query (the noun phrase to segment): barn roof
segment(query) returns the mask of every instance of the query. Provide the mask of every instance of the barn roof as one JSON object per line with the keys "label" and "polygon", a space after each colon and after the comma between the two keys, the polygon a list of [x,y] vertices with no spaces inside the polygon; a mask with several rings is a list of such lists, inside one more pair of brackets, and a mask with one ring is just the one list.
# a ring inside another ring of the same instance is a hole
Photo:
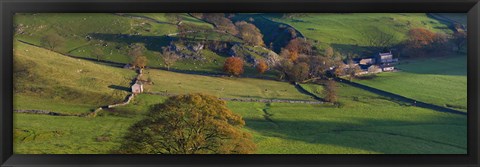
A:
{"label": "barn roof", "polygon": [[386,52],[388,53],[379,53],[380,56],[384,56],[391,55],[393,54],[390,52]]}

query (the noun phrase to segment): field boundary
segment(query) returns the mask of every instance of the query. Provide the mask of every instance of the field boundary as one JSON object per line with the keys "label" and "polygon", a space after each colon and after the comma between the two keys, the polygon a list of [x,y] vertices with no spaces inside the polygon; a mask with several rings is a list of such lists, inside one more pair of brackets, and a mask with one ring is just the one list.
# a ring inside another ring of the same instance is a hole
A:
{"label": "field boundary", "polygon": [[426,142],[430,142],[438,144],[445,145],[452,147],[454,147],[460,149],[467,149],[467,148],[453,144],[443,142],[439,141],[426,139],[421,137],[406,135],[401,134],[397,133],[387,132],[378,131],[370,130],[352,129],[347,129],[343,130],[339,129],[341,130],[332,130],[331,133],[335,133],[352,132],[368,133],[379,134],[383,134],[387,135],[403,137],[408,138],[425,141]]}
{"label": "field boundary", "polygon": [[319,101],[321,101],[325,102],[326,101],[322,98],[311,92],[307,90],[302,86],[300,85],[302,84],[296,83],[294,85],[297,90],[301,93],[308,95]]}
{"label": "field boundary", "polygon": [[[232,98],[220,97],[219,99],[221,100],[239,102],[251,102],[270,103],[291,103],[310,104],[325,104],[325,102],[321,101],[316,101],[302,100],[298,100],[278,99],[271,99],[251,98]],[[162,96],[170,97],[171,96],[180,95],[176,93],[156,92],[144,92],[144,94],[146,94]]]}
{"label": "field boundary", "polygon": [[[104,109],[108,109],[127,105],[134,99],[135,95],[136,94],[132,93],[128,95],[127,95],[124,102],[109,105],[100,107],[96,109],[96,110],[91,113],[87,114],[89,115],[87,116],[96,117],[97,114]],[[137,76],[133,79],[131,84],[133,85],[134,84],[138,81],[140,80],[140,78],[143,74],[143,70],[141,69],[140,68],[137,72]]]}
{"label": "field boundary", "polygon": [[412,106],[413,106],[434,110],[440,112],[444,112],[454,114],[467,116],[467,113],[465,112],[460,111],[440,106],[423,102],[413,99],[409,98],[396,94],[382,90],[368,86],[354,82],[339,78],[335,78],[336,81],[343,83],[374,93],[379,95],[396,99],[400,101],[401,101],[412,104]]}
{"label": "field boundary", "polygon": [[55,112],[44,110],[14,110],[14,112],[19,113],[36,114],[43,115],[60,116],[81,116],[81,114],[67,114]]}

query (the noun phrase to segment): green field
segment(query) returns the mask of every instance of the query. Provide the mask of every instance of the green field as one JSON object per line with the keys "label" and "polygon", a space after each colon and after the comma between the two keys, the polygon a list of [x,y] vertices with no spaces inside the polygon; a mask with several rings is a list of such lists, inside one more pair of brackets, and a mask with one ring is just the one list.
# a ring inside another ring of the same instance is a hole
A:
{"label": "green field", "polygon": [[135,75],[135,71],[110,67],[68,57],[40,48],[15,41],[14,62],[15,70],[14,88],[15,86],[14,109],[38,109],[52,111],[62,113],[77,113],[88,112],[98,107],[111,104],[122,101],[128,93],[131,81]]}
{"label": "green field", "polygon": [[400,95],[420,101],[463,111],[467,111],[467,76],[466,55],[458,55],[460,56],[455,56],[436,58],[410,59],[410,60],[401,61],[397,68],[401,70],[400,72],[378,74],[374,79],[366,80],[353,80],[356,82],[372,87]]}
{"label": "green field", "polygon": [[[313,105],[278,103],[269,104],[257,103],[227,102],[229,108],[243,117],[246,122],[245,130],[251,132],[257,145],[259,154],[377,154],[381,153],[394,154],[466,154],[466,117],[458,115],[443,113],[402,104],[362,90],[341,84],[339,88],[339,97],[342,104],[340,108],[329,105]],[[109,114],[90,119],[74,117],[59,117],[16,114],[16,127],[20,138],[28,135],[35,129],[41,137],[33,140],[28,138],[22,142],[18,142],[15,151],[19,153],[33,152],[38,153],[59,153],[61,149],[66,153],[104,153],[118,145],[114,143],[126,127],[138,119],[139,114],[142,115],[149,105],[162,102],[166,97],[151,95],[141,95],[130,105],[116,109]],[[105,134],[109,134],[113,140],[108,142],[100,142],[95,139]],[[318,85],[302,85],[316,89],[323,89]],[[42,121],[48,121],[51,126],[45,127]],[[265,119],[264,108],[269,115],[269,120]],[[59,126],[66,121],[71,122],[68,126]],[[94,133],[88,132],[88,129],[93,129]],[[61,135],[50,134],[53,132],[60,133]],[[121,111],[131,111],[128,114]],[[29,130],[28,133],[19,130]],[[82,139],[76,139],[81,135]],[[34,124],[28,122],[39,122]]]}
{"label": "green field", "polygon": [[292,18],[283,18],[277,15],[266,16],[274,21],[288,24],[294,27],[298,30],[308,39],[318,40],[325,45],[330,45],[336,50],[344,52],[351,52],[359,54],[361,56],[370,56],[381,48],[374,48],[378,46],[372,45],[372,41],[379,40],[386,37],[393,37],[390,43],[394,46],[407,39],[407,32],[412,28],[416,28],[420,27],[429,29],[435,32],[443,32],[451,34],[453,32],[444,23],[429,17],[424,13],[384,13],[380,14],[374,13],[344,13],[340,14],[334,13],[318,13],[303,15]]}
{"label": "green field", "polygon": [[145,90],[149,92],[182,93],[190,93],[194,92],[211,94],[220,97],[253,98],[280,99],[289,99],[312,100],[310,96],[301,93],[291,84],[285,82],[247,78],[223,77],[214,77],[189,74],[184,74],[160,70],[147,70],[144,76],[145,79],[150,77],[154,84],[145,86]]}

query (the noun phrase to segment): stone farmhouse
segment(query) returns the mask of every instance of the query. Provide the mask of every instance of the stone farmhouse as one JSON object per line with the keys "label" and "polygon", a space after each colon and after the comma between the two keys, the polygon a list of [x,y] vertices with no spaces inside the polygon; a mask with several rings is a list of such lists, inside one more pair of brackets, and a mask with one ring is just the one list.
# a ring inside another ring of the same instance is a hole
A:
{"label": "stone farmhouse", "polygon": [[142,93],[143,91],[143,83],[141,81],[137,81],[134,85],[131,86],[131,89],[132,93],[137,94]]}
{"label": "stone farmhouse", "polygon": [[377,65],[379,65],[383,72],[384,71],[393,71],[395,70],[394,65],[398,62],[398,58],[393,58],[393,55],[391,51],[390,52],[384,53],[379,53],[377,57],[376,58],[378,62]]}

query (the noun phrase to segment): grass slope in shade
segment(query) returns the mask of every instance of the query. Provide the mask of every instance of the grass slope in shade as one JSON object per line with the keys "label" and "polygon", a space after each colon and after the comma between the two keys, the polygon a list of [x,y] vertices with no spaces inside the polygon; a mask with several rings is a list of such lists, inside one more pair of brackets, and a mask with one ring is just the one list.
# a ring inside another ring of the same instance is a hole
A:
{"label": "grass slope in shade", "polygon": [[14,109],[38,109],[64,113],[74,113],[87,112],[100,106],[107,105],[118,102],[123,101],[129,90],[131,80],[135,77],[134,71],[100,65],[88,61],[80,60],[64,56],[48,50],[17,42],[14,42],[14,85],[15,89],[14,100]]}
{"label": "grass slope in shade", "polygon": [[[438,112],[431,110],[409,106],[390,101],[383,97],[347,85],[339,84],[339,99],[342,104],[340,108],[327,105],[312,105],[275,103],[271,104],[228,102],[229,108],[242,115],[246,122],[246,129],[253,134],[260,154],[384,154],[466,154],[467,144],[466,117]],[[303,85],[320,90],[319,85]]]}
{"label": "grass slope in shade", "polygon": [[274,21],[286,23],[292,26],[298,30],[309,39],[313,39],[330,45],[336,50],[344,52],[351,52],[360,54],[360,56],[371,56],[373,50],[375,46],[372,46],[371,41],[378,40],[383,36],[393,36],[392,44],[396,45],[407,39],[407,32],[412,28],[416,28],[420,27],[429,29],[435,32],[439,32],[452,33],[448,26],[435,19],[429,17],[424,13],[384,13],[380,14],[376,13],[347,13],[343,14],[333,13],[325,13],[323,14],[317,13],[315,14],[308,14],[291,18],[284,18],[276,15],[266,16]]}
{"label": "grass slope in shade", "polygon": [[146,78],[150,77],[154,84],[145,86],[145,90],[151,92],[183,93],[191,93],[195,92],[200,93],[206,93],[220,97],[253,98],[280,99],[314,100],[309,96],[301,93],[291,84],[284,82],[247,78],[223,77],[213,77],[178,73],[160,70],[147,70],[145,76]]}
{"label": "grass slope in shade", "polygon": [[421,59],[413,59],[400,62],[402,63],[396,67],[402,71],[400,72],[378,74],[374,79],[368,80],[353,80],[356,82],[372,87],[431,104],[447,107],[467,112],[467,81],[466,56],[453,56],[447,57]]}

